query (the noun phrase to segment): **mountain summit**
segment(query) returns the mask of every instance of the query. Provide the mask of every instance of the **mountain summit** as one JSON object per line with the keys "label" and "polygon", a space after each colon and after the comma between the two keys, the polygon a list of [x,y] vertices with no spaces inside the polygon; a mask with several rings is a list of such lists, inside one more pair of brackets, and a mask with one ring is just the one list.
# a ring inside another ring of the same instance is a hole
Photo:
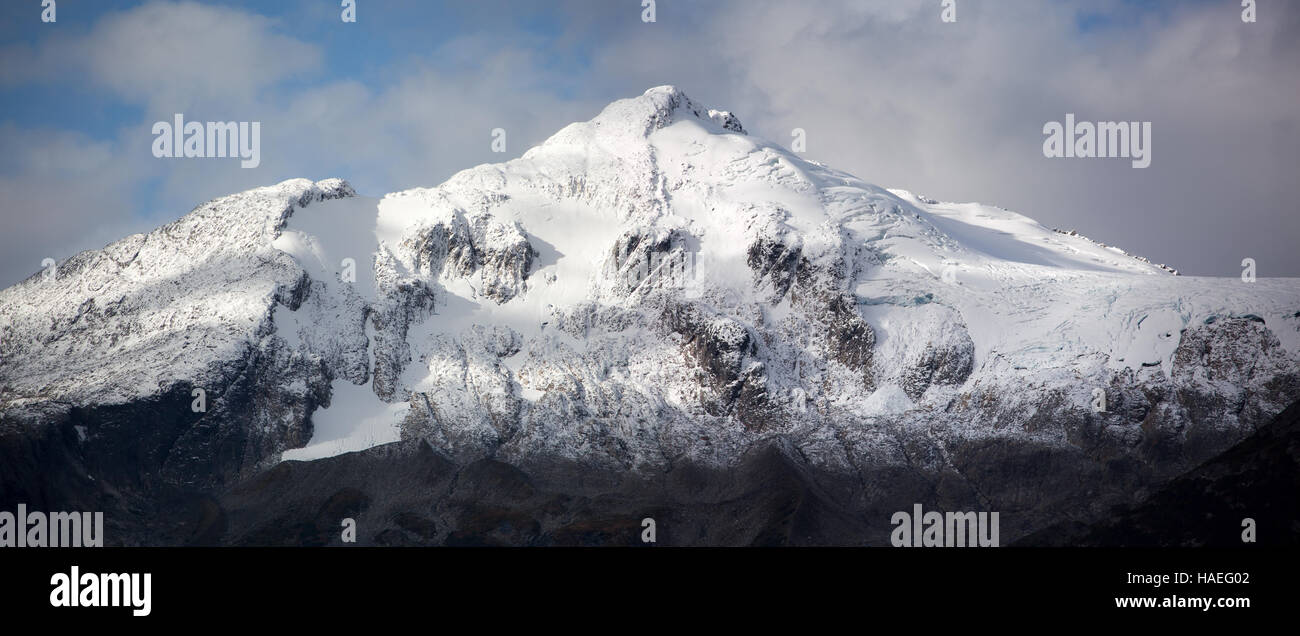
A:
{"label": "mountain summit", "polygon": [[540,477],[559,462],[598,474],[666,475],[687,466],[730,471],[766,448],[805,470],[850,477],[835,506],[851,517],[894,505],[1026,511],[1004,523],[1004,537],[1031,533],[1066,508],[1104,509],[1219,454],[1300,397],[1300,281],[1174,277],[1169,269],[993,206],[936,202],[904,191],[883,189],[750,135],[732,113],[704,108],[671,86],[612,103],[591,121],[569,125],[516,160],[464,170],[438,186],[366,199],[341,180],[294,180],[210,201],[172,224],[79,254],[0,293],[0,502],[97,503],[179,490],[217,496],[297,460],[317,460],[390,443],[423,445],[460,466],[488,460]]}

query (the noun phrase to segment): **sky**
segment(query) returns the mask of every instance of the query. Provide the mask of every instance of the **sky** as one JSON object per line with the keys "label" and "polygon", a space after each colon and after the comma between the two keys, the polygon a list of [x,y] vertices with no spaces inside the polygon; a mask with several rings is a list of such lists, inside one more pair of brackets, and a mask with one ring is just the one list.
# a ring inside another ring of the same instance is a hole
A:
{"label": "sky", "polygon": [[[750,133],[789,147],[795,127],[806,131],[806,156],[888,188],[904,188],[938,200],[993,204],[1175,267],[1185,275],[1240,276],[1243,258],[1255,259],[1258,277],[1300,277],[1300,2],[1257,0],[1254,23],[1242,21],[1242,0],[954,0],[956,21],[942,20],[943,0],[820,1],[758,0],[656,0],[654,22],[644,22],[643,0],[482,0],[448,3],[420,0],[356,0],[356,22],[343,22],[341,0],[163,1],[56,0],[54,22],[42,22],[42,0],[16,0],[0,6],[0,287],[40,271],[43,258],[64,258],[161,225],[218,196],[298,177],[347,179],[363,196],[437,185],[461,169],[517,157],[570,122],[590,119],[608,103],[665,83],[676,85],[698,102],[735,113]],[[241,169],[239,160],[155,158],[153,125],[177,113],[189,121],[257,121],[261,128],[260,166]],[[1151,166],[1137,170],[1125,159],[1045,158],[1043,126],[1069,113],[1079,120],[1151,122]],[[495,128],[506,130],[506,153],[492,152]]]}

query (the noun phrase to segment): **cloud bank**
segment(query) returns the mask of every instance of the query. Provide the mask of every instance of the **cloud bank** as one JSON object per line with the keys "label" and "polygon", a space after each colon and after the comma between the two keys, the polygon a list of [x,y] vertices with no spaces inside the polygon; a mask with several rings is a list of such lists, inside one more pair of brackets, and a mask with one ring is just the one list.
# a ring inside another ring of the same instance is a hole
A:
{"label": "cloud bank", "polygon": [[[0,285],[34,274],[44,256],[60,258],[179,216],[209,198],[293,177],[344,177],[366,195],[437,184],[461,168],[517,156],[567,123],[592,117],[603,104],[659,84],[676,84],[700,101],[736,112],[751,132],[788,146],[792,128],[807,130],[807,155],[883,186],[907,188],[938,199],[993,203],[1199,275],[1236,276],[1242,258],[1256,258],[1260,276],[1299,276],[1300,196],[1300,6],[1260,0],[1257,23],[1242,23],[1237,2],[1151,3],[958,0],[957,22],[943,23],[938,0],[907,2],[658,1],[656,23],[642,23],[640,1],[544,3],[478,2],[431,15],[425,3],[361,3],[357,24],[344,24],[314,3],[288,3],[274,16],[233,5],[164,2],[124,5],[81,24],[60,2],[60,21],[33,40],[0,44],[0,86],[9,102],[0,113],[0,194],[3,234]],[[150,155],[150,126],[181,111],[189,119],[262,121],[262,164],[246,171],[231,159],[165,160]],[[1152,166],[1133,170],[1128,161],[1049,159],[1042,155],[1043,123],[1062,120],[1070,112],[1080,119],[1152,122]],[[112,104],[114,116],[91,132],[70,123],[25,121],[12,99],[64,93],[94,95],[93,104]],[[493,128],[508,131],[508,153],[490,152]],[[450,27],[420,42],[421,28],[439,22]],[[8,18],[38,21],[35,11]]]}

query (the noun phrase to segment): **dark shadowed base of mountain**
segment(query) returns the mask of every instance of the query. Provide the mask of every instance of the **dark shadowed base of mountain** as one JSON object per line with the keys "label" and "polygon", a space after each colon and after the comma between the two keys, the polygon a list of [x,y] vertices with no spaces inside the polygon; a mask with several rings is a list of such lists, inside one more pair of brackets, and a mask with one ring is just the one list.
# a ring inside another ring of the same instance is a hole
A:
{"label": "dark shadowed base of mountain", "polygon": [[[198,492],[117,476],[117,484],[85,475],[82,458],[55,432],[43,440],[15,434],[0,436],[0,509],[13,511],[20,502],[35,510],[104,510],[108,545],[341,545],[342,519],[355,519],[358,545],[457,546],[642,545],[642,519],[655,519],[657,545],[889,545],[891,515],[916,503],[937,511],[999,510],[1002,544],[1045,545],[1241,546],[1241,518],[1256,519],[1260,545],[1295,544],[1300,531],[1295,493],[1300,491],[1300,406],[1298,402],[1243,442],[1140,500],[1131,477],[1088,472],[1086,484],[1074,459],[1029,446],[997,445],[968,450],[980,458],[964,475],[933,474],[904,467],[866,468],[852,475],[816,470],[794,446],[779,439],[755,446],[730,470],[682,463],[654,476],[596,470],[566,461],[518,467],[488,458],[461,464],[419,441],[407,441],[312,462],[286,462],[227,488]],[[1016,500],[1030,504],[1019,510],[1007,504]]]}
{"label": "dark shadowed base of mountain", "polygon": [[1257,530],[1256,543],[1262,546],[1300,546],[1300,403],[1295,403],[1250,437],[1216,458],[1172,481],[1138,505],[1118,508],[1106,517],[1092,524],[1062,523],[1025,537],[1020,543],[1025,545],[1086,546],[1186,546],[1242,547],[1242,519],[1254,519]]}

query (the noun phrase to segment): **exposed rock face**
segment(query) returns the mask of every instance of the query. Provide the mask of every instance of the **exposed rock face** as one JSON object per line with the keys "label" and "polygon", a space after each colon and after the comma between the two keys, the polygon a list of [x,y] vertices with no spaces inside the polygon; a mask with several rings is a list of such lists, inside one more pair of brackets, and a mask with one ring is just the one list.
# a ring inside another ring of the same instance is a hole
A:
{"label": "exposed rock face", "polygon": [[826,339],[824,345],[828,357],[850,369],[863,375],[863,389],[870,390],[875,388],[871,370],[875,340],[874,333],[871,328],[856,311],[846,296],[839,295],[831,298],[827,304],[822,322],[826,330]]}
{"label": "exposed rock face", "polygon": [[1177,386],[1177,401],[1185,407],[1190,421],[1204,421],[1225,411],[1252,421],[1264,421],[1286,407],[1300,385],[1300,370],[1275,335],[1258,315],[1239,318],[1207,318],[1202,325],[1192,326],[1183,332],[1173,358],[1172,380]]}
{"label": "exposed rock face", "polygon": [[960,315],[943,307],[923,305],[909,311],[907,326],[899,331],[902,337],[892,340],[880,354],[895,357],[901,362],[897,368],[895,381],[913,401],[920,400],[931,386],[961,386],[973,371],[975,352],[974,344]]}
{"label": "exposed rock face", "polygon": [[[375,543],[581,543],[622,541],[647,506],[674,523],[682,543],[884,543],[890,512],[911,506],[1002,511],[1007,541],[1072,515],[1084,518],[1137,498],[1239,442],[1300,396],[1300,283],[1187,278],[995,207],[944,203],[879,188],[747,135],[734,115],[701,107],[670,86],[613,104],[593,120],[568,126],[518,160],[462,171],[440,186],[365,200],[343,182],[295,180],[208,202],[173,224],[70,259],[0,294],[0,510],[12,503],[111,510],[119,541],[321,542],[339,513],[369,515]],[[281,515],[270,508],[289,487],[302,489]]]}
{"label": "exposed rock face", "polygon": [[519,349],[519,336],[508,328],[473,326],[458,339],[439,337],[430,349],[431,355],[426,358],[432,384],[427,390],[415,392],[411,397],[411,410],[404,423],[403,437],[437,439],[439,447],[471,453],[487,452],[497,447],[518,429],[521,406],[514,377],[500,359],[515,355]]}
{"label": "exposed rock face", "polygon": [[707,414],[717,417],[735,416],[744,426],[761,429],[766,417],[774,416],[767,404],[766,379],[763,362],[757,360],[756,341],[746,326],[736,320],[712,314],[695,304],[680,304],[665,308],[663,318],[665,328],[680,345],[696,374],[697,382],[702,389],[700,393],[701,405]]}
{"label": "exposed rock face", "polygon": [[499,224],[489,224],[484,233],[484,243],[488,246],[482,252],[482,262],[484,287],[482,291],[483,295],[499,304],[506,302],[525,289],[525,282],[533,263],[535,252],[516,224]]}
{"label": "exposed rock face", "polygon": [[766,286],[770,289],[769,300],[778,301],[785,296],[794,282],[800,266],[807,268],[807,261],[801,262],[801,250],[799,246],[789,246],[782,242],[760,237],[750,244],[747,253],[747,265],[754,271],[756,280],[760,287]]}
{"label": "exposed rock face", "polygon": [[435,309],[435,293],[424,281],[417,279],[399,280],[394,277],[385,277],[378,281],[384,302],[371,307],[369,314],[370,322],[374,329],[373,346],[375,354],[373,374],[373,387],[376,395],[386,401],[405,399],[409,391],[401,384],[400,377],[407,364],[411,362],[410,347],[408,341],[409,330],[412,324]]}
{"label": "exposed rock face", "polygon": [[517,223],[503,223],[485,215],[468,222],[461,214],[453,214],[451,218],[420,230],[409,244],[418,271],[425,276],[433,275],[464,276],[479,272],[482,283],[481,294],[499,304],[506,302],[524,290],[536,253]]}
{"label": "exposed rock face", "polygon": [[673,291],[682,289],[693,274],[693,265],[687,243],[687,237],[679,230],[651,230],[639,228],[625,233],[617,239],[604,260],[601,275],[604,285],[600,297],[614,304],[660,291]]}
{"label": "exposed rock face", "polygon": [[424,276],[463,276],[472,273],[479,263],[472,241],[467,223],[461,215],[454,215],[450,219],[427,226],[415,234],[409,241],[409,248],[414,254],[417,271]]}

